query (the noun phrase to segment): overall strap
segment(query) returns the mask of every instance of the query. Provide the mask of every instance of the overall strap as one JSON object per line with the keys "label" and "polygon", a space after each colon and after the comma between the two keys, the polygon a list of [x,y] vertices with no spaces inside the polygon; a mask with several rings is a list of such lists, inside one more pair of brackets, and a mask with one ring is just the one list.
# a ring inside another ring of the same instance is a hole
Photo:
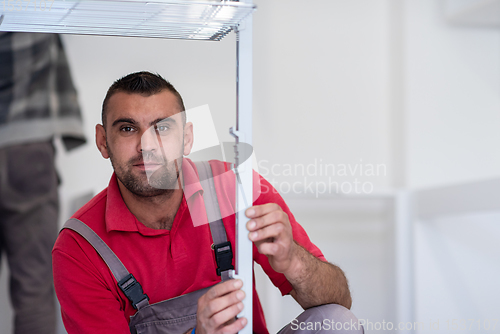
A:
{"label": "overall strap", "polygon": [[208,219],[213,242],[212,249],[214,250],[217,267],[217,275],[221,276],[223,282],[229,278],[230,269],[231,270],[235,268],[232,264],[233,254],[231,244],[227,239],[226,231],[222,219],[214,183],[212,170],[210,164],[206,161],[195,162],[198,172],[200,183],[203,189],[203,198]]}
{"label": "overall strap", "polygon": [[148,305],[149,305],[149,298],[143,291],[142,287],[132,274],[130,273],[119,259],[104,241],[89,227],[81,221],[75,218],[72,218],[67,221],[63,227],[77,232],[91,244],[104,261],[112,273],[118,283],[117,284],[130,301],[133,307],[138,310]]}

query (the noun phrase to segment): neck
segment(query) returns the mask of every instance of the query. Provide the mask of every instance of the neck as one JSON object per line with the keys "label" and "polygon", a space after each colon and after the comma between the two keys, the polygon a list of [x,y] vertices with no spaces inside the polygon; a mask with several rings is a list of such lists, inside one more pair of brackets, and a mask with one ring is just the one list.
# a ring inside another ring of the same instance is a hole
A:
{"label": "neck", "polygon": [[118,180],[118,183],[123,200],[132,214],[144,225],[150,228],[157,229],[163,229],[170,230],[183,197],[183,190],[181,186],[177,189],[173,189],[165,193],[156,196],[148,197],[139,196],[131,192]]}

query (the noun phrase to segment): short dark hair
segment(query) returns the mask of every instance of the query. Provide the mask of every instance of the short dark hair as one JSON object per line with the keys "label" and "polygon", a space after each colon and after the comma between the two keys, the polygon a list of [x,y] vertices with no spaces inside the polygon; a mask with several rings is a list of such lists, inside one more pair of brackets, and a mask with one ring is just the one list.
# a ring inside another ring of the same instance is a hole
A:
{"label": "short dark hair", "polygon": [[[102,106],[102,112],[101,117],[104,128],[106,128],[106,121],[107,107],[110,97],[119,92],[122,92],[132,94],[138,94],[146,96],[150,96],[159,93],[164,90],[166,90],[174,94],[177,98],[179,106],[182,112],[186,111],[185,110],[184,104],[181,96],[171,83],[166,80],[160,75],[145,71],[142,71],[129,74],[115,81],[108,90]],[[186,117],[184,112],[182,114],[182,120],[184,125],[186,122]]]}

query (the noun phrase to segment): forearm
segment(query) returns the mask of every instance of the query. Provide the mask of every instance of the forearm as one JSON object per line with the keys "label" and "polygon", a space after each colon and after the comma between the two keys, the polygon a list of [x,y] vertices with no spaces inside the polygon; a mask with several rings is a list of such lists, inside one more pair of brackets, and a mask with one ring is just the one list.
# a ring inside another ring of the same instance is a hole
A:
{"label": "forearm", "polygon": [[250,240],[252,240],[260,253],[266,255],[272,268],[277,272],[283,273],[293,287],[291,294],[304,309],[325,304],[339,304],[347,308],[351,307],[351,299],[347,281],[344,274],[340,268],[328,263],[323,262],[315,257],[294,241],[293,231],[289,219],[288,214],[284,212],[277,203],[268,203],[263,205],[250,207],[246,212],[247,217],[251,218],[247,224]]}
{"label": "forearm", "polygon": [[293,287],[291,294],[304,309],[320,305],[333,303],[338,304],[350,309],[351,305],[351,298],[347,280],[342,270],[338,267],[332,264],[322,261],[315,257],[302,247],[295,242],[295,249],[293,259],[289,270],[284,274]]}

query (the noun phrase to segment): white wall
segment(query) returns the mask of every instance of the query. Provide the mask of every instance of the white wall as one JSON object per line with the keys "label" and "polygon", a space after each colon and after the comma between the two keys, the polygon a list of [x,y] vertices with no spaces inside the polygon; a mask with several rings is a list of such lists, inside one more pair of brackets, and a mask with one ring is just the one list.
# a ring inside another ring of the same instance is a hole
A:
{"label": "white wall", "polygon": [[[443,185],[464,183],[500,177],[500,83],[500,30],[496,29],[452,25],[445,21],[442,2],[430,0],[406,0],[404,4],[404,36],[403,40],[404,70],[404,98],[407,151],[407,184],[411,189],[430,188]],[[460,329],[460,333],[477,333],[483,330],[484,320],[498,318],[500,289],[495,279],[500,273],[498,262],[500,231],[498,227],[498,212],[474,212],[472,213],[441,216],[415,221],[414,231],[415,281],[415,321],[422,322],[426,327],[417,333],[428,333],[430,324],[439,321],[439,331],[436,326],[432,333],[451,332],[454,318],[461,327],[464,318],[467,330]],[[480,320],[482,328],[471,326],[471,321],[466,319]],[[487,333],[500,333],[500,325],[494,330],[490,329]]]}
{"label": "white wall", "polygon": [[274,163],[281,166],[275,168],[276,173],[269,172],[266,176],[279,182],[304,182],[304,175],[283,176],[284,164],[352,165],[385,164],[387,172],[379,176],[354,175],[320,175],[316,173],[307,176],[308,181],[328,182],[328,176],[339,182],[355,182],[354,178],[373,183],[376,190],[389,188],[392,184],[393,157],[390,148],[391,134],[389,91],[390,86],[389,57],[389,2],[384,0],[338,1],[317,1],[313,3],[295,0],[279,1],[256,1],[259,10],[254,14],[255,48],[254,85],[255,103],[254,108],[256,133],[254,143],[258,159],[269,169]]}
{"label": "white wall", "polygon": [[424,323],[426,327],[417,333],[429,333],[429,323],[440,322],[431,333],[451,333],[455,322],[461,333],[500,333],[499,318],[498,311],[500,307],[498,280],[500,273],[500,246],[498,242],[500,235],[500,212],[480,212],[463,215],[453,215],[418,221],[415,228],[416,249],[415,254],[416,275],[415,280],[416,305],[415,321]]}
{"label": "white wall", "polygon": [[[384,199],[371,199],[381,206],[374,210],[362,200],[347,200],[335,199],[336,189],[327,187],[333,182],[346,185],[344,192],[354,195],[354,182],[369,183],[374,194],[382,193],[393,186],[396,165],[392,147],[394,136],[392,118],[393,106],[391,99],[392,74],[390,64],[392,14],[389,1],[320,1],[313,3],[293,0],[283,1],[256,1],[258,9],[254,16],[254,76],[255,151],[260,164],[259,172],[274,184],[288,200],[296,218],[307,230],[311,238],[323,251],[327,259],[344,269],[349,280],[353,299],[353,310],[358,317],[372,320],[395,319],[394,273],[393,228],[390,205],[384,207]],[[272,285],[258,283],[258,287],[265,297],[264,308],[270,332],[276,332],[302,310],[290,297],[282,298]],[[371,163],[385,166],[377,176],[360,169],[368,168]],[[339,173],[323,173],[319,170],[327,165],[334,165]],[[343,164],[352,169],[346,175],[339,175]],[[288,164],[299,171],[286,176]],[[323,192],[317,200],[315,191]],[[297,192],[290,189],[295,183]],[[320,205],[308,206],[311,201]],[[300,170],[306,168],[305,174]]]}
{"label": "white wall", "polygon": [[405,34],[404,43],[405,65],[405,104],[407,119],[408,163],[407,182],[410,187],[417,188],[480,180],[500,176],[500,151],[497,146],[500,140],[500,31],[495,29],[455,26],[445,21],[441,2],[432,0],[415,1],[409,0],[405,2]]}

